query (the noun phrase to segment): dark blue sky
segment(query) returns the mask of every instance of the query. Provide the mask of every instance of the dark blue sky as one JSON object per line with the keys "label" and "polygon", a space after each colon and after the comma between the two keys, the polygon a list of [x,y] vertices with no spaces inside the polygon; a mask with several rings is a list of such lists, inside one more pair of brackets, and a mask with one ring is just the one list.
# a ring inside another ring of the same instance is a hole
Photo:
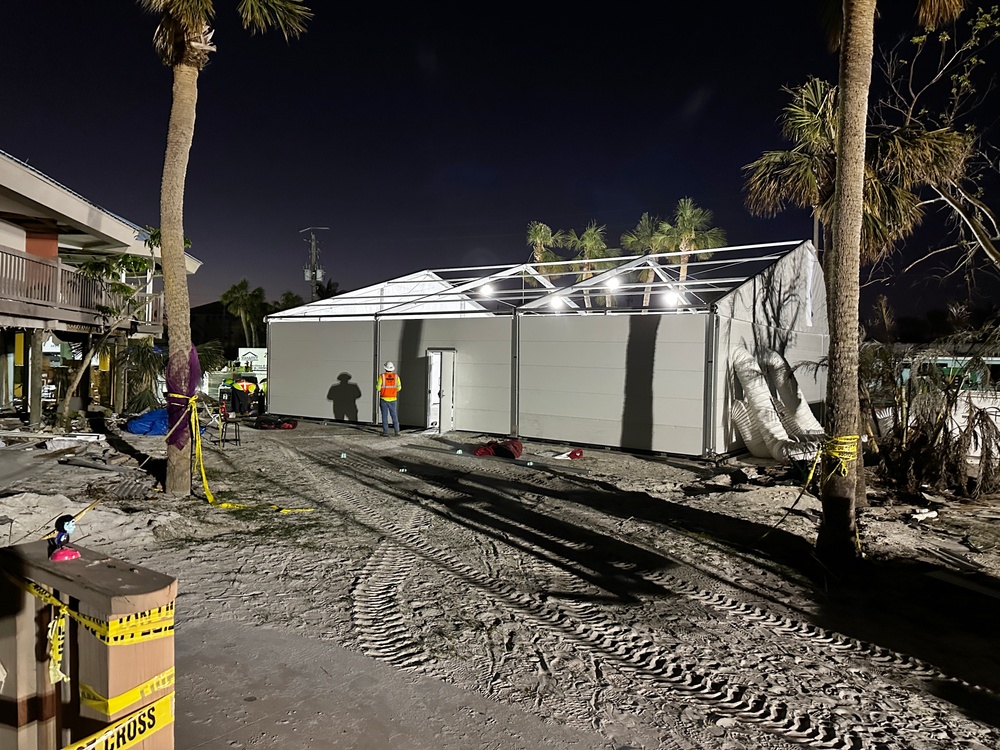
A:
{"label": "dark blue sky", "polygon": [[[244,276],[274,299],[289,289],[309,298],[301,267],[309,260],[303,227],[321,226],[321,263],[342,288],[355,288],[422,268],[517,262],[528,258],[524,229],[532,219],[580,232],[592,218],[607,226],[610,245],[646,211],[665,218],[683,196],[712,211],[734,245],[811,237],[811,219],[798,210],[771,220],[750,217],[743,205],[742,167],[768,149],[784,148],[776,121],[787,98],[781,89],[815,75],[834,80],[836,69],[814,4],[791,0],[759,4],[611,4],[593,9],[545,10],[536,5],[402,7],[318,3],[307,35],[287,45],[278,35],[252,36],[238,27],[233,1],[217,0],[216,51],[200,79],[198,118],[187,183],[186,232],[204,266],[190,281],[193,305],[211,301]],[[158,193],[172,81],[149,42],[157,21],[132,2],[84,3],[77,0],[35,0],[6,8],[0,35],[0,94],[6,110],[0,121],[0,147],[108,209],[140,225],[158,224]],[[917,274],[896,284],[921,283]]]}

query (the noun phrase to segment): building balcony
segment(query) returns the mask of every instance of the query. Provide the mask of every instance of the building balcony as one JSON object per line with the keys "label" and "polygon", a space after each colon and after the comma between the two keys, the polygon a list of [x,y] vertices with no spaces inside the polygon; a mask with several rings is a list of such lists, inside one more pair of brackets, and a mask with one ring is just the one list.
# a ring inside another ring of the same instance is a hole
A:
{"label": "building balcony", "polygon": [[[105,289],[99,280],[81,273],[72,266],[57,259],[42,258],[0,245],[0,326],[86,331],[103,328],[109,324],[116,328],[157,335],[163,333],[163,294],[138,293],[126,304],[124,298]],[[120,322],[111,318],[108,310],[128,309],[128,313]]]}

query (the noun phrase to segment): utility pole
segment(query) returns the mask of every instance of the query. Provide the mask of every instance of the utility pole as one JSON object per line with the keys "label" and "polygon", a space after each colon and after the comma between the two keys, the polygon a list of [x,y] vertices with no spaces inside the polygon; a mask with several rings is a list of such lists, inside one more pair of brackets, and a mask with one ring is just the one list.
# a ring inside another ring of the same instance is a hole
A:
{"label": "utility pole", "polygon": [[322,267],[318,266],[318,251],[315,230],[329,230],[329,227],[308,227],[299,231],[300,233],[309,232],[310,236],[309,240],[310,244],[310,262],[308,266],[304,267],[304,276],[305,280],[310,282],[311,290],[311,301],[317,301],[317,290],[318,282],[322,280],[324,273]]}

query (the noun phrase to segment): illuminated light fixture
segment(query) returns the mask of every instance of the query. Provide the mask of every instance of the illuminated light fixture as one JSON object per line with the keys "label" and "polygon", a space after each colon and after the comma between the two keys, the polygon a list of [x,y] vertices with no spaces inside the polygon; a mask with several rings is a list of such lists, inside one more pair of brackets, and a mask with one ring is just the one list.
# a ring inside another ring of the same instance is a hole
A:
{"label": "illuminated light fixture", "polygon": [[494,290],[490,284],[484,284],[480,289],[480,293],[484,296],[488,297],[492,296]]}
{"label": "illuminated light fixture", "polygon": [[551,298],[549,303],[551,307],[558,308],[563,305],[563,298],[559,296],[555,296]]}
{"label": "illuminated light fixture", "polygon": [[607,285],[608,289],[615,289],[619,287],[620,283],[617,277],[613,277],[608,280]]}
{"label": "illuminated light fixture", "polygon": [[669,306],[677,306],[684,303],[683,295],[673,289],[669,289],[663,293],[663,301]]}

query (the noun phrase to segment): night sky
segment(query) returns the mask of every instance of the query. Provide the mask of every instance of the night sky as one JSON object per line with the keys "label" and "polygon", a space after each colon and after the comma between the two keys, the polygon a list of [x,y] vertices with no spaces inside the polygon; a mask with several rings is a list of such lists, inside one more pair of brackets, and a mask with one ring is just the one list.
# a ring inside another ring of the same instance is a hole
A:
{"label": "night sky", "polygon": [[[532,219],[580,232],[592,218],[605,225],[610,246],[647,211],[666,219],[683,196],[712,211],[733,245],[811,238],[813,222],[805,211],[789,211],[774,220],[751,217],[744,207],[742,168],[766,150],[786,147],[776,121],[788,99],[781,87],[799,85],[810,75],[836,80],[836,57],[827,50],[817,3],[783,0],[767,3],[607,4],[558,12],[536,6],[443,4],[430,8],[312,2],[316,15],[304,36],[287,44],[278,34],[252,36],[240,28],[232,0],[217,0],[216,51],[200,77],[198,115],[187,184],[185,231],[204,266],[190,281],[192,305],[210,302],[243,277],[275,299],[288,289],[308,299],[306,226],[320,226],[321,264],[342,289],[352,289],[423,268],[520,262],[529,258],[524,230]],[[151,48],[156,19],[131,2],[30,1],[5,7],[0,35],[0,90],[5,107],[0,122],[0,147],[107,209],[139,225],[158,225],[158,194],[170,101],[171,76]],[[902,312],[915,311],[935,297],[919,272],[897,281]],[[884,37],[897,33],[882,21],[876,31]]]}

